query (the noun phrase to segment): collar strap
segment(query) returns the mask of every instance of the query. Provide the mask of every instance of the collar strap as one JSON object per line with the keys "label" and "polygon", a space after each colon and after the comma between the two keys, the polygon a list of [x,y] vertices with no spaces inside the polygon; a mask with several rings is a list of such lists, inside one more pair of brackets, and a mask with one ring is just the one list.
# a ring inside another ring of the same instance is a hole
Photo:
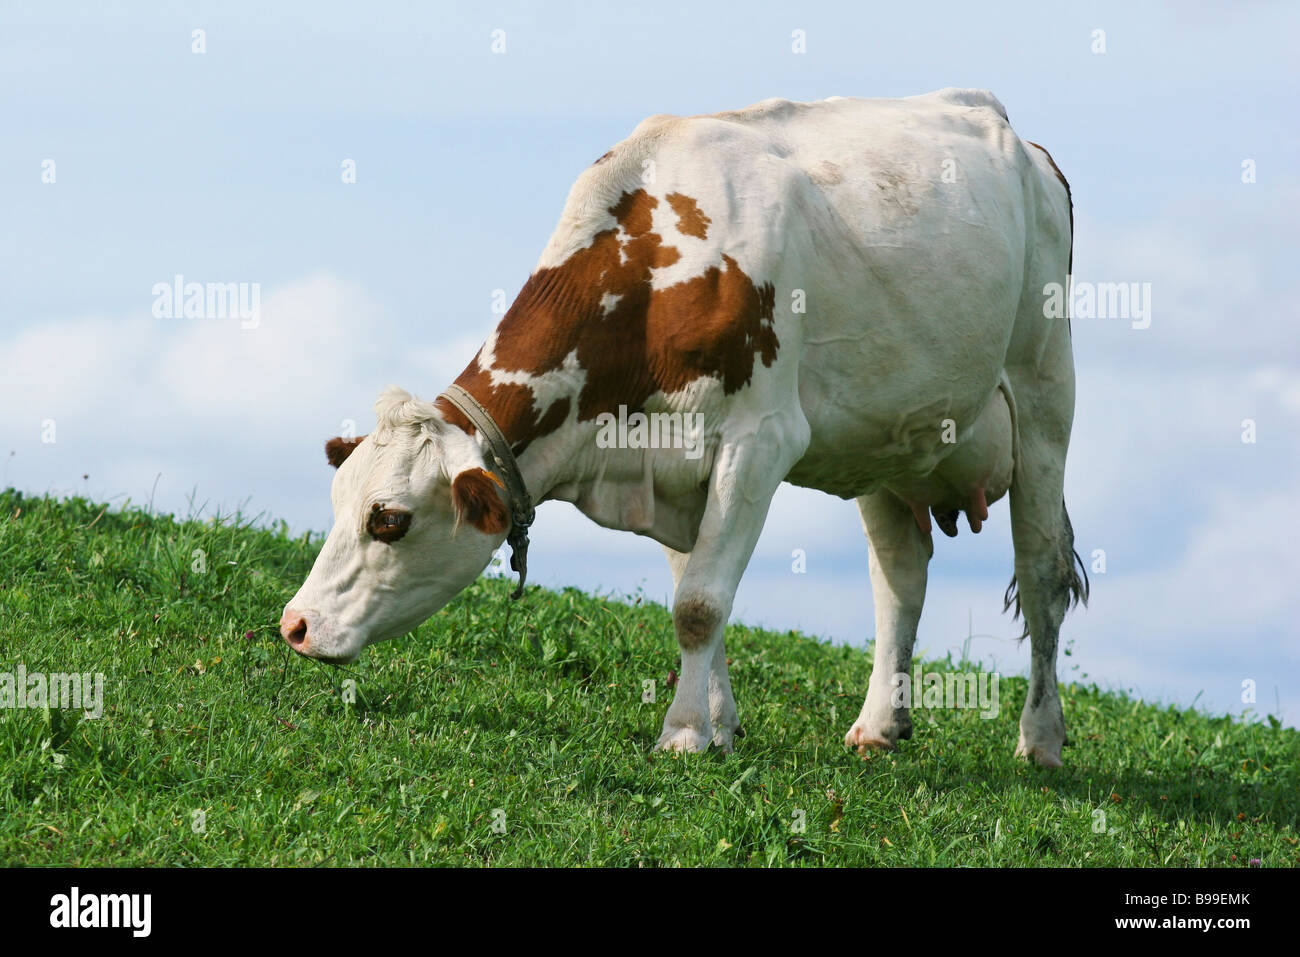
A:
{"label": "collar strap", "polygon": [[455,383],[440,395],[462,412],[487,440],[489,457],[486,464],[503,482],[513,523],[506,539],[512,550],[510,567],[519,573],[519,583],[511,599],[519,599],[523,594],[527,572],[528,530],[535,518],[535,510],[509,443],[501,430],[483,405],[466,390]]}

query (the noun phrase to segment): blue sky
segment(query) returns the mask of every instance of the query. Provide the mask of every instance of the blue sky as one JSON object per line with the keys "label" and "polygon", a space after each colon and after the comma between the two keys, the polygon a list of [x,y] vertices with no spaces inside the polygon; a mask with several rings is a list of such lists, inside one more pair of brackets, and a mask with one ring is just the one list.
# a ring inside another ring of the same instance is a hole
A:
{"label": "blue sky", "polygon": [[[1066,492],[1082,554],[1105,549],[1107,572],[1093,575],[1093,607],[1067,619],[1061,675],[1220,712],[1252,709],[1300,719],[1300,629],[1295,598],[1300,489],[1300,274],[1296,269],[1300,161],[1295,58],[1300,9],[1285,3],[1000,5],[656,4],[611,9],[611,4],[129,4],[7,3],[0,11],[0,88],[5,146],[0,155],[0,485],[141,502],[183,512],[192,491],[211,508],[240,505],[322,531],[331,521],[321,443],[350,418],[367,431],[374,397],[390,381],[430,398],[455,377],[493,325],[492,291],[514,295],[535,263],[575,176],[649,114],[712,112],[772,97],[899,96],[955,85],[993,89],[1021,135],[1047,146],[1071,181],[1076,203],[1076,279],[1151,283],[1151,328],[1111,319],[1074,322],[1080,396]],[[738,618],[863,644],[873,631],[866,548],[852,503],[784,487],[735,604]],[[1006,673],[1023,673],[1029,659],[999,601],[1012,567],[1005,501],[980,535],[938,540],[918,648],[939,657],[963,646]],[[667,597],[671,582],[656,544],[594,527],[566,504],[542,508],[531,555],[533,581]],[[232,320],[154,319],[152,286],[179,274],[196,281],[261,283],[262,324],[247,331]],[[792,549],[808,552],[807,574],[791,573]],[[357,182],[341,183],[343,160],[356,161]],[[1257,704],[1242,703],[1242,681],[1256,682]],[[791,52],[793,30],[805,30],[807,53]],[[203,29],[206,53],[192,53],[192,30]],[[1257,441],[1241,442],[1245,418],[1255,420]],[[1242,183],[1242,161],[1254,160],[1256,182]],[[504,30],[505,54],[492,53],[493,30]],[[55,183],[41,182],[44,160],[55,161]],[[45,421],[55,421],[56,442],[41,442]]]}

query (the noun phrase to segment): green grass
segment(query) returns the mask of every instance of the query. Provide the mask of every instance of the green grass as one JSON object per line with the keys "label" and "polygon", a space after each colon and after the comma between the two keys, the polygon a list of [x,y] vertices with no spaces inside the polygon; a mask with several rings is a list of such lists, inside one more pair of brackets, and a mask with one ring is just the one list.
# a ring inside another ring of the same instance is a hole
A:
{"label": "green grass", "polygon": [[[524,602],[510,603],[508,582],[482,579],[412,635],[369,649],[357,665],[335,670],[294,656],[277,637],[278,613],[307,573],[319,543],[232,519],[200,522],[2,492],[0,496],[0,672],[103,672],[106,681],[103,717],[88,721],[79,712],[0,709],[0,865],[69,865],[1071,865],[1296,866],[1300,861],[1300,732],[1151,705],[1075,683],[1062,690],[1070,741],[1064,770],[1046,771],[1012,758],[1024,680],[1002,679],[1000,716],[986,721],[970,710],[915,710],[916,734],[895,753],[860,759],[839,743],[861,704],[870,669],[869,654],[800,635],[731,626],[726,641],[745,736],[733,755],[651,754],[671,692],[664,681],[678,661],[669,613],[655,604],[531,588]],[[645,680],[657,680],[657,703],[641,702]],[[355,681],[355,704],[343,701],[346,679]],[[195,571],[196,548],[206,555],[206,570]]]}

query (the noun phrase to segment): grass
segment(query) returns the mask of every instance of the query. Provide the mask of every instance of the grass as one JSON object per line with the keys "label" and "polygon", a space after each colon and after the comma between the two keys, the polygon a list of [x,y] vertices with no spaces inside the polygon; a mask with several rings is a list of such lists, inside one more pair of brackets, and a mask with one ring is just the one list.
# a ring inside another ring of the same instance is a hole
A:
{"label": "grass", "polygon": [[[104,714],[97,721],[70,710],[0,709],[0,865],[473,865],[1240,866],[1293,867],[1300,863],[1300,731],[1153,705],[1076,683],[1061,688],[1070,740],[1064,770],[1046,771],[1012,758],[1025,681],[1003,678],[1000,716],[986,720],[971,710],[916,710],[916,735],[897,752],[860,759],[839,743],[861,704],[871,666],[868,653],[795,634],[731,626],[726,641],[745,735],[733,755],[651,754],[671,692],[664,683],[678,662],[669,613],[659,605],[532,588],[519,604],[508,600],[509,583],[484,577],[412,635],[369,649],[357,665],[337,670],[295,657],[277,637],[277,616],[310,567],[320,540],[254,526],[240,518],[180,522],[134,509],[0,493],[0,672],[103,672]],[[656,702],[642,701],[647,680],[656,681]]]}

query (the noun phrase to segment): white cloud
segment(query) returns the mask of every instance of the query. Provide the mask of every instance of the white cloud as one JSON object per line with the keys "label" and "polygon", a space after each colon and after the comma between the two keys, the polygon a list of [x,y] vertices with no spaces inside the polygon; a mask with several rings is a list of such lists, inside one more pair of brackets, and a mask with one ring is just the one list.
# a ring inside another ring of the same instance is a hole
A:
{"label": "white cloud", "polygon": [[[265,292],[257,328],[242,329],[237,319],[156,319],[145,300],[138,314],[120,318],[92,317],[30,325],[0,344],[0,406],[9,410],[0,437],[5,452],[14,451],[7,481],[32,489],[82,489],[81,474],[91,474],[90,488],[143,500],[160,473],[158,506],[184,511],[184,496],[197,487],[198,498],[231,504],[251,498],[254,508],[319,528],[328,523],[328,471],[321,448],[325,439],[340,432],[343,419],[354,419],[361,434],[374,422],[370,407],[377,393],[390,382],[432,395],[454,379],[481,342],[477,337],[461,337],[437,349],[426,341],[411,347],[377,303],[355,284],[321,274]],[[249,477],[269,464],[273,483],[250,484]],[[41,422],[54,421],[56,442],[41,442]]]}
{"label": "white cloud", "polygon": [[1151,283],[1151,325],[1140,330],[1124,319],[1078,319],[1073,322],[1076,352],[1085,362],[1093,358],[1109,363],[1126,360],[1139,364],[1145,372],[1156,368],[1171,371],[1180,364],[1200,364],[1205,370],[1257,364],[1264,358],[1300,360],[1300,341],[1294,333],[1300,318],[1300,276],[1294,269],[1294,211],[1300,203],[1300,192],[1289,188],[1268,202],[1245,186],[1236,202],[1199,200],[1194,208],[1178,208],[1141,223],[1095,222],[1082,206],[1076,210],[1075,281]]}

